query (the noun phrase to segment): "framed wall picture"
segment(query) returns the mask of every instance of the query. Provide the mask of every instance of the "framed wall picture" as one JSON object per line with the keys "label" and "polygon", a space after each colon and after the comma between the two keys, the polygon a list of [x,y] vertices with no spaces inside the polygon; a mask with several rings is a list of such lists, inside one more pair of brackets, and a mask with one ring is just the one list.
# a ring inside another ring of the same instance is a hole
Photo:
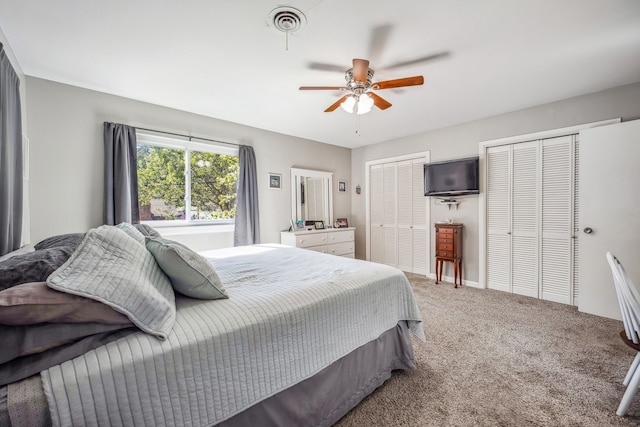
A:
{"label": "framed wall picture", "polygon": [[269,189],[274,189],[279,190],[281,189],[282,179],[282,174],[270,173],[268,175],[268,185]]}
{"label": "framed wall picture", "polygon": [[338,191],[341,192],[346,192],[347,185],[346,181],[339,181],[338,184]]}

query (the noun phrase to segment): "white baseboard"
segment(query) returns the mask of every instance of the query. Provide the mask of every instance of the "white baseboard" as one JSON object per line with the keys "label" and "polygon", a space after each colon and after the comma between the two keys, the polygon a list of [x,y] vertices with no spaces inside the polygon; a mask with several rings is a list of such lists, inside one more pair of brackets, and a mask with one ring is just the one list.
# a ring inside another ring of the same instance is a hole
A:
{"label": "white baseboard", "polygon": [[[481,285],[478,282],[474,281],[467,280],[463,280],[462,283],[465,287],[466,286],[482,289]],[[450,276],[444,276],[443,274],[442,279],[443,282],[447,282],[454,283],[454,278]],[[428,273],[427,277],[434,280],[436,279],[435,274],[436,273]]]}

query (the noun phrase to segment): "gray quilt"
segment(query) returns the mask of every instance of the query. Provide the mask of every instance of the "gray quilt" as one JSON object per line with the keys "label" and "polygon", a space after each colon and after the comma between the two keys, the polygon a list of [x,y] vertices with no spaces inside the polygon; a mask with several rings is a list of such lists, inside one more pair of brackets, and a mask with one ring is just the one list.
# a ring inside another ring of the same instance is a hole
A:
{"label": "gray quilt", "polygon": [[407,279],[399,270],[387,266],[276,245],[260,245],[203,253],[215,266],[230,297],[222,300],[199,300],[176,296],[177,321],[165,342],[143,333],[132,334],[41,373],[54,425],[107,425],[208,426],[222,421],[258,402],[311,376],[358,347],[376,338],[402,320],[407,320],[411,331],[424,341],[421,317]]}

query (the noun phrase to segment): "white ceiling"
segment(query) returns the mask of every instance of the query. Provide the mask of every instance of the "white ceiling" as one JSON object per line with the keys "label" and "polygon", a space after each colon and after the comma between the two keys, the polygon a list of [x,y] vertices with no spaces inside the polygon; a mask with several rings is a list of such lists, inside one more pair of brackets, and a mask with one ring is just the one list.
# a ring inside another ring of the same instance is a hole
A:
{"label": "white ceiling", "polygon": [[[99,1],[73,0],[0,0],[0,24],[25,74],[157,104],[259,128],[346,147],[363,146],[625,84],[640,81],[640,0],[289,0],[283,3],[265,0],[209,0],[170,2],[154,0],[121,0]],[[328,114],[323,111],[342,95],[333,91],[298,91],[299,86],[343,86],[344,72],[309,69],[309,63],[334,64],[346,71],[354,58],[370,59],[375,81],[418,75],[426,77],[424,86],[377,91],[394,106],[357,117],[340,109]],[[286,36],[267,21],[271,10],[284,4],[302,10],[308,22],[301,30],[289,36],[289,49],[285,49]],[[387,70],[385,66],[442,52],[450,53],[445,58]],[[389,29],[384,43],[376,42],[377,27]]]}

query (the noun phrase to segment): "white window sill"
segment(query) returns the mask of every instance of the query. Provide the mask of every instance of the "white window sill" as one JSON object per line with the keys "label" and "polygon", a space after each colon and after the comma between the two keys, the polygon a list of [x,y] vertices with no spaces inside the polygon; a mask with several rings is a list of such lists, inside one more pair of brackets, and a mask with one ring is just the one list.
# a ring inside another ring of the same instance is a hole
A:
{"label": "white window sill", "polygon": [[200,234],[209,233],[226,233],[233,232],[235,228],[234,223],[222,224],[191,224],[169,225],[163,225],[159,226],[150,221],[145,221],[144,223],[149,225],[157,230],[162,236],[175,235]]}

